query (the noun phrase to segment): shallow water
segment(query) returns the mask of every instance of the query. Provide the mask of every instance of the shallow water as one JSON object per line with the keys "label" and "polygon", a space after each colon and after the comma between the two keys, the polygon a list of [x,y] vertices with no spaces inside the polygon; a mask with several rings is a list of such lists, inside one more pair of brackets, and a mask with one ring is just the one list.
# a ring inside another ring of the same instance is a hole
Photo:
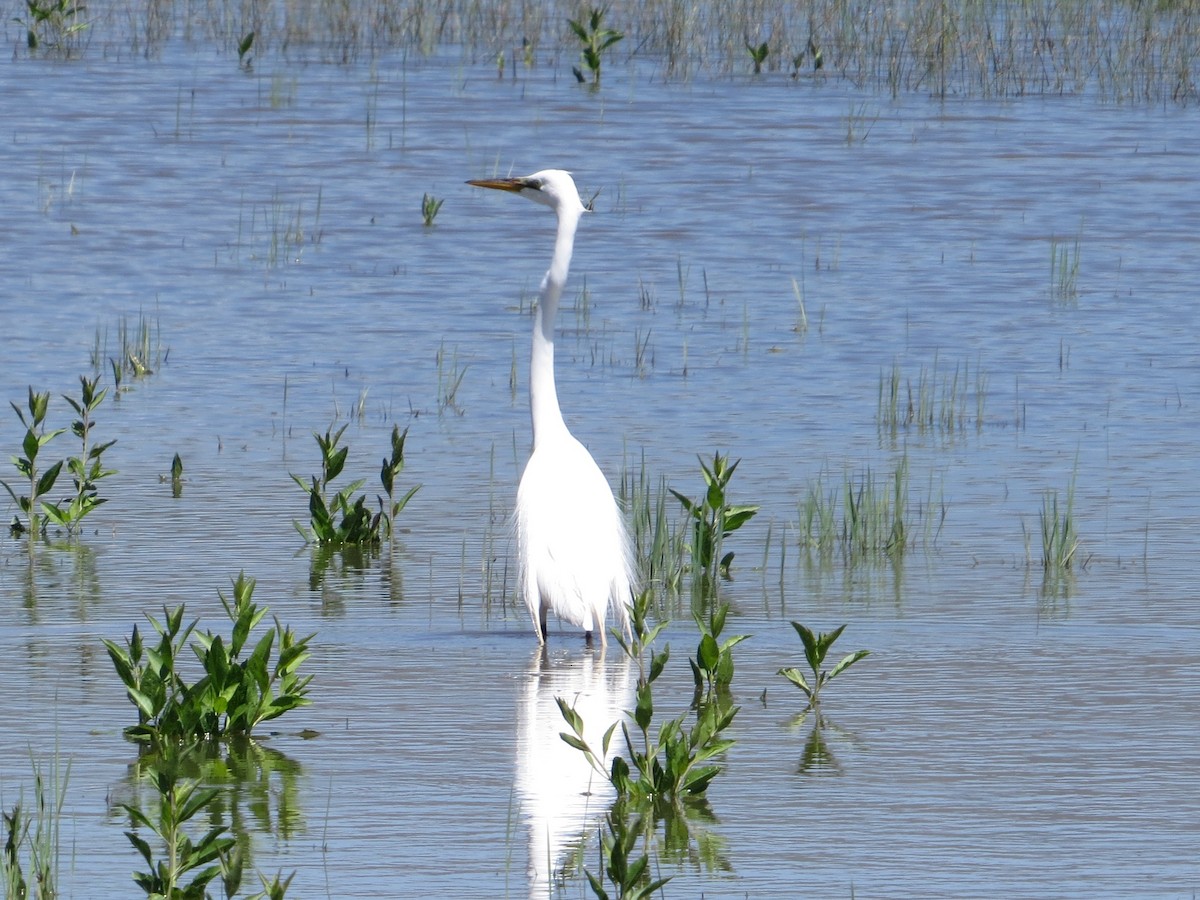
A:
{"label": "shallow water", "polygon": [[[218,593],[240,569],[259,579],[257,599],[314,642],[312,706],[285,716],[267,745],[285,756],[293,788],[272,777],[266,818],[289,826],[252,828],[257,867],[297,871],[293,896],[546,896],[546,855],[561,867],[604,799],[579,769],[552,777],[588,787],[548,792],[527,747],[571,763],[553,744],[553,693],[581,694],[610,709],[628,686],[615,650],[602,663],[568,633],[540,660],[525,614],[502,601],[513,584],[504,525],[528,442],[523,382],[530,300],[549,252],[552,221],[534,206],[465,187],[466,177],[569,167],[598,210],[583,223],[571,281],[579,295],[560,316],[559,393],[568,421],[615,481],[624,461],[695,495],[699,453],[740,456],[734,502],[761,502],[762,514],[737,535],[730,632],[754,634],[738,651],[736,744],[710,792],[717,866],[665,863],[671,896],[1191,895],[1200,881],[1195,599],[1197,331],[1200,127],[1190,109],[1106,107],[1075,99],[945,103],[773,79],[666,84],[637,70],[611,72],[597,95],[542,67],[506,81],[457,61],[382,59],[370,68],[260,62],[252,74],[204,50],[170,46],[159,61],[10,61],[0,69],[5,177],[0,182],[0,384],[20,404],[28,387],[72,393],[96,336],[143,312],[158,325],[167,360],[97,416],[115,475],[78,548],[1,546],[0,773],[5,807],[31,779],[30,755],[69,758],[64,895],[127,897],[138,859],[120,832],[134,748],[119,733],[134,717],[99,641],[124,637],[143,612],[182,602],[217,629]],[[288,474],[317,468],[311,432],[350,417],[351,469],[372,481],[393,423],[410,427],[405,484],[422,483],[395,554],[363,570],[335,565],[316,586],[293,522],[307,510]],[[795,543],[798,504],[816,478],[836,487],[845,472],[890,473],[906,454],[914,501],[945,508],[945,521],[899,565],[809,566]],[[972,417],[977,369],[987,381],[980,427],[882,432],[875,421],[880,380],[896,362],[907,378],[968,366]],[[828,689],[822,765],[803,767],[814,724],[776,670],[802,656],[788,618],[822,628],[850,623],[837,651],[868,647],[873,655]],[[1037,559],[1041,496],[1074,480],[1083,569],[1047,591]],[[694,630],[684,614],[669,628],[675,708],[688,703]],[[1051,253],[1078,242],[1077,297],[1054,295]],[[466,368],[454,407],[440,407],[439,350],[445,373]],[[179,500],[159,478],[178,451],[188,477]],[[433,229],[421,225],[424,192],[446,199]],[[21,436],[13,415],[0,417],[0,444],[15,452]],[[587,894],[576,869],[560,892]]]}

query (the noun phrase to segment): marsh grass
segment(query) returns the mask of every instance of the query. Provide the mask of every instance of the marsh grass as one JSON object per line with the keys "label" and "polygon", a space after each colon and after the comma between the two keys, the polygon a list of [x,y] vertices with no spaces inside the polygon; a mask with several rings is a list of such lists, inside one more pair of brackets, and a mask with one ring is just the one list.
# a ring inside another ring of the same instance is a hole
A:
{"label": "marsh grass", "polygon": [[[244,41],[247,23],[254,25],[254,53],[259,64],[276,54],[345,64],[395,51],[429,56],[439,49],[452,49],[491,68],[500,57],[512,56],[512,77],[539,77],[547,59],[571,67],[572,50],[581,52],[578,78],[599,81],[600,61],[645,60],[653,70],[677,81],[705,74],[730,76],[745,71],[749,42],[765,78],[776,72],[800,87],[840,78],[881,93],[986,98],[1082,94],[1107,102],[1194,102],[1200,94],[1196,69],[1200,58],[1200,21],[1191,2],[1136,3],[1131,0],[1055,3],[1050,0],[931,0],[851,6],[840,0],[816,0],[799,13],[790,6],[716,0],[615,0],[601,8],[578,6],[564,15],[552,7],[503,0],[483,6],[458,0],[417,0],[401,8],[350,0],[297,5],[284,0],[260,0],[249,22],[214,0],[204,0],[189,9],[188,35],[208,34],[222,51],[234,57]],[[141,14],[102,17],[60,43],[74,57],[86,51],[88,43],[139,47],[150,56],[173,34],[159,5],[150,3]],[[68,30],[78,21],[72,0],[26,0],[53,11]],[[38,46],[56,42],[42,35]]]}
{"label": "marsh grass", "polygon": [[873,559],[898,559],[919,543],[930,544],[935,542],[946,513],[945,508],[935,497],[932,481],[928,496],[923,503],[914,504],[910,498],[909,465],[906,456],[901,458],[890,474],[880,477],[868,468],[855,475],[846,472],[839,487],[826,486],[822,476],[812,482],[799,505],[798,539],[801,546],[819,559],[828,560],[839,558],[848,565]]}
{"label": "marsh grass", "polygon": [[1041,560],[1045,572],[1057,572],[1068,571],[1073,567],[1080,544],[1075,525],[1074,510],[1075,480],[1073,476],[1060,506],[1060,491],[1048,489],[1043,495],[1039,518],[1041,542]]}
{"label": "marsh grass", "polygon": [[1074,304],[1079,297],[1078,278],[1080,267],[1080,242],[1078,238],[1068,241],[1062,241],[1056,238],[1050,238],[1050,295],[1056,302],[1064,304]]}
{"label": "marsh grass", "polygon": [[129,390],[126,380],[140,380],[152,374],[166,364],[169,358],[170,348],[163,345],[160,322],[157,316],[152,318],[140,310],[135,321],[123,316],[118,319],[114,344],[110,349],[108,328],[96,326],[90,357],[90,364],[94,375],[99,375],[107,362],[114,381],[114,400]]}
{"label": "marsh grass", "polygon": [[4,889],[4,897],[16,900],[49,900],[58,896],[59,868],[62,849],[61,823],[70,771],[70,761],[64,768],[57,751],[48,764],[37,761],[31,750],[30,757],[33,774],[32,811],[26,806],[23,792],[14,805],[3,812],[3,849],[0,853],[0,882]]}
{"label": "marsh grass", "polygon": [[687,567],[687,554],[684,521],[679,505],[670,494],[665,477],[655,479],[648,473],[644,455],[636,471],[623,465],[619,484],[618,497],[621,508],[625,510],[638,570],[645,584],[660,587],[655,596],[679,593]]}
{"label": "marsh grass", "polygon": [[914,429],[919,433],[935,433],[950,435],[970,429],[981,430],[985,422],[985,408],[988,390],[988,378],[977,362],[973,369],[968,361],[958,362],[950,373],[939,372],[936,354],[931,367],[921,366],[915,379],[904,374],[898,362],[887,372],[881,371],[878,386],[876,421],[880,429],[894,435],[900,430]]}

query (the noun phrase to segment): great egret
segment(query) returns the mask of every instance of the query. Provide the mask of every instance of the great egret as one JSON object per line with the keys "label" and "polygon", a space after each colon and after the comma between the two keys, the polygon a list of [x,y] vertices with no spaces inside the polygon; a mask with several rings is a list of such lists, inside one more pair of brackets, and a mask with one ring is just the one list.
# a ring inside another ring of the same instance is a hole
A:
{"label": "great egret", "polygon": [[635,580],[630,546],[623,519],[606,479],[589,452],[566,428],[558,402],[554,374],[554,325],[559,302],[568,274],[577,225],[585,209],[571,175],[551,168],[525,177],[471,180],[470,185],[515,193],[552,208],[557,218],[556,242],[550,265],[542,281],[533,327],[529,385],[533,437],[532,451],[518,486],[515,519],[521,590],[540,642],[545,643],[547,612],[552,610],[560,619],[583,628],[589,640],[598,629],[602,645],[606,645],[605,620],[611,605],[614,621],[628,634],[628,604]]}

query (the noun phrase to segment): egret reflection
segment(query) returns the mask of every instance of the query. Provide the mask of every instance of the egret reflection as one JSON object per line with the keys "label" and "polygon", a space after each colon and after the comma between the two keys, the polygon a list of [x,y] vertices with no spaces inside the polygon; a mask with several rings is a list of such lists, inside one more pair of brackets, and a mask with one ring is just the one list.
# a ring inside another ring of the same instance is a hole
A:
{"label": "egret reflection", "polygon": [[[633,704],[632,662],[623,654],[608,654],[586,650],[553,650],[543,645],[532,655],[519,705],[516,751],[516,791],[529,840],[528,880],[530,897],[551,897],[558,874],[577,865],[576,859],[589,832],[601,821],[613,799],[613,791],[606,779],[592,769],[581,752],[567,745],[559,735],[569,730],[554,699],[561,696],[583,718],[586,740],[597,749],[601,746],[604,733]],[[621,742],[614,736],[614,746]]]}

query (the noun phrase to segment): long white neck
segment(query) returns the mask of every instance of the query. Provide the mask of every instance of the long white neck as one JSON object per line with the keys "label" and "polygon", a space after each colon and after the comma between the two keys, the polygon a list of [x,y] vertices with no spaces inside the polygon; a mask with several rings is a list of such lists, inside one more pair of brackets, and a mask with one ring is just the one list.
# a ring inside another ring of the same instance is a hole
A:
{"label": "long white neck", "polygon": [[554,330],[558,307],[568,274],[575,233],[582,209],[563,208],[558,210],[558,225],[554,251],[550,266],[543,279],[533,328],[529,386],[534,449],[541,440],[567,432],[557,397],[554,372]]}

